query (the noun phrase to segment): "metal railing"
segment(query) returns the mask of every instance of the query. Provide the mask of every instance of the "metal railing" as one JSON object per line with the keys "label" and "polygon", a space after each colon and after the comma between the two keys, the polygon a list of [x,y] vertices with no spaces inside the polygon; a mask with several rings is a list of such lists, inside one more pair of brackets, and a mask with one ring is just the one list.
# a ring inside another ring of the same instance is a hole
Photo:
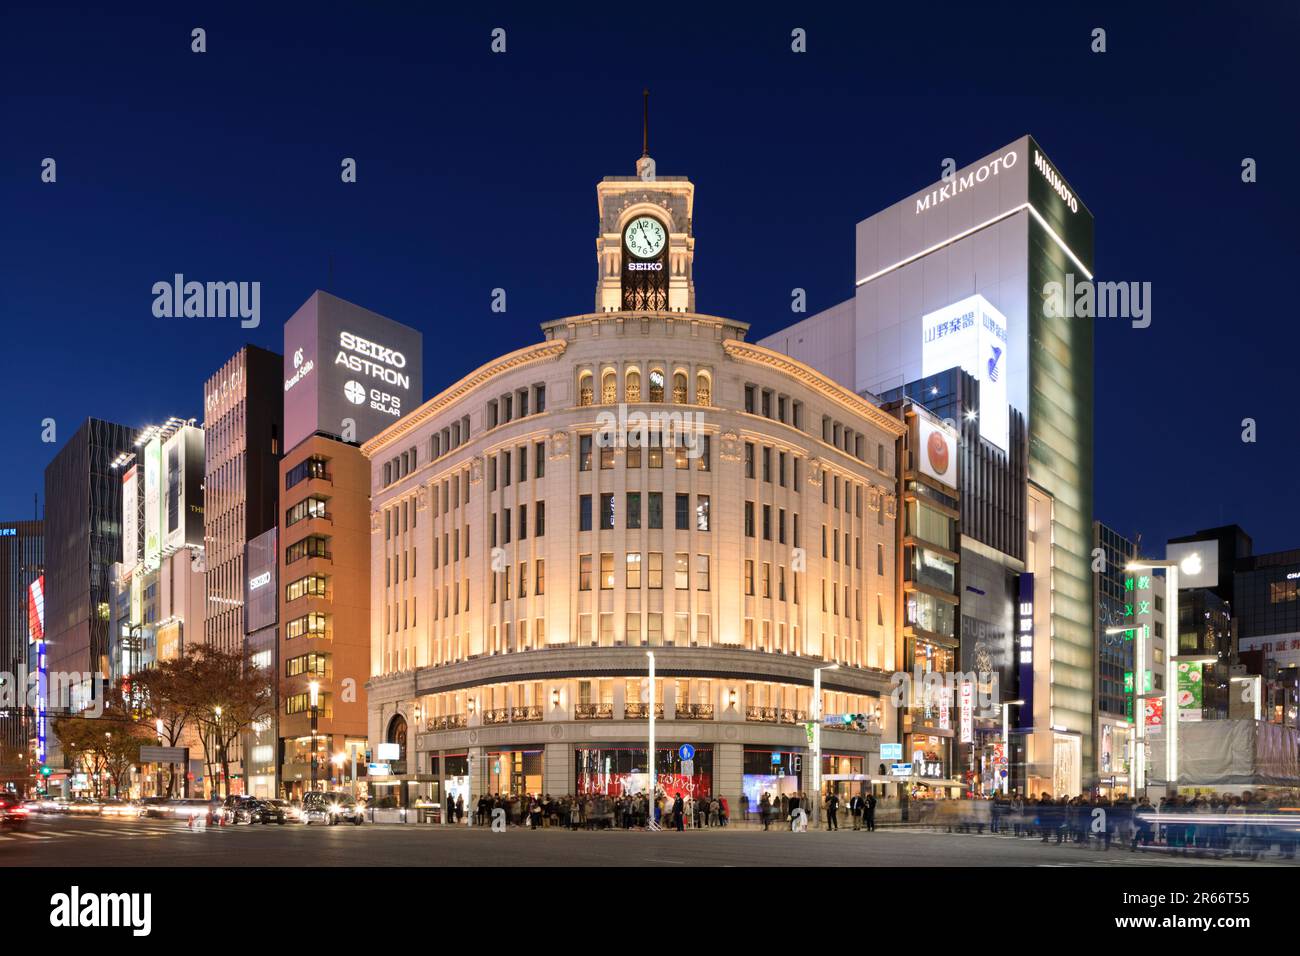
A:
{"label": "metal railing", "polygon": [[695,704],[681,704],[677,705],[676,712],[678,718],[711,720],[714,716],[714,706],[709,703],[697,703]]}
{"label": "metal railing", "polygon": [[510,711],[510,718],[511,722],[538,722],[543,720],[543,710],[541,706],[533,705],[529,706],[520,706],[512,707]]}
{"label": "metal railing", "polygon": [[[625,719],[648,719],[650,714],[650,705],[641,703],[626,703],[624,713]],[[664,708],[662,704],[654,704],[654,711],[656,719],[662,719],[664,715]]]}
{"label": "metal railing", "polygon": [[584,704],[580,703],[575,706],[575,719],[613,719],[613,704]]}

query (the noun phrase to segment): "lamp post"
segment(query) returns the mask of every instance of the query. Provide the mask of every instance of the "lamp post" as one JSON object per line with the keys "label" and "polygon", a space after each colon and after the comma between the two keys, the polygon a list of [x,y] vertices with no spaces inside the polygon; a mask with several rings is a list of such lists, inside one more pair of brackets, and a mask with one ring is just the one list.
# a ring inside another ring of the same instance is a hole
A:
{"label": "lamp post", "polygon": [[319,690],[320,686],[318,681],[313,680],[309,684],[309,691],[311,742],[311,790],[315,792],[317,785],[317,768],[318,764],[317,747]]}
{"label": "lamp post", "polygon": [[[157,761],[157,775],[156,796],[162,797],[162,760]],[[155,726],[159,748],[163,745],[163,722],[161,718],[157,718],[155,722]]]}
{"label": "lamp post", "polygon": [[654,809],[657,796],[657,786],[655,738],[656,729],[655,716],[655,657],[653,651],[647,651],[648,667],[648,759],[649,781],[649,796],[648,819],[654,821]]}
{"label": "lamp post", "polygon": [[1131,631],[1135,633],[1134,664],[1134,681],[1135,721],[1133,739],[1133,755],[1130,761],[1130,776],[1131,788],[1134,796],[1146,789],[1145,706],[1142,702],[1149,696],[1141,692],[1144,686],[1147,625],[1138,625],[1134,627],[1111,627],[1105,629],[1104,633],[1110,635],[1127,633]]}
{"label": "lamp post", "polygon": [[1012,765],[1009,735],[1009,711],[1012,706],[1020,706],[1026,702],[1022,699],[1001,702],[1002,722],[1002,736],[1004,748],[1004,755],[1006,762],[1006,775],[1002,780],[1002,792],[1005,796],[1009,792],[1010,774]]}
{"label": "lamp post", "polygon": [[223,709],[220,705],[214,708],[215,718],[215,728],[218,759],[221,765],[223,784],[226,790],[226,795],[229,796],[229,783],[224,779],[225,775],[224,748],[220,725]]}
{"label": "lamp post", "polygon": [[812,790],[813,794],[812,817],[814,827],[818,824],[820,817],[821,795],[821,735],[823,715],[821,676],[822,670],[834,670],[839,668],[838,663],[813,668],[813,697],[812,706],[813,712],[812,755]]}

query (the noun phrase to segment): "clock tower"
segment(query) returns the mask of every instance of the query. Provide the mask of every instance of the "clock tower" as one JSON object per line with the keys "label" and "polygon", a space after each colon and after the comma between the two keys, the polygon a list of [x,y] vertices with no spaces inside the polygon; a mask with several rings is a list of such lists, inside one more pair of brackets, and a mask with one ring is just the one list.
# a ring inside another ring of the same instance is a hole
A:
{"label": "clock tower", "polygon": [[594,305],[598,312],[632,311],[695,312],[693,276],[694,239],[692,233],[693,185],[687,177],[658,177],[653,159],[648,155],[648,125],[643,127],[643,154],[636,164],[636,176],[605,177],[597,186],[599,233],[597,239],[598,281]]}

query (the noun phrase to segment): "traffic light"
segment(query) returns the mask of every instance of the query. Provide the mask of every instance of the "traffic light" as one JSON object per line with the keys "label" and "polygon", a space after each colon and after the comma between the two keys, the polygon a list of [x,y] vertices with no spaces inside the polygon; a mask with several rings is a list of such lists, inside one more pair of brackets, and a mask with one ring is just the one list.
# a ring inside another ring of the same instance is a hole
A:
{"label": "traffic light", "polygon": [[49,766],[43,765],[40,769],[40,774],[44,777],[48,777],[51,775],[52,771]]}

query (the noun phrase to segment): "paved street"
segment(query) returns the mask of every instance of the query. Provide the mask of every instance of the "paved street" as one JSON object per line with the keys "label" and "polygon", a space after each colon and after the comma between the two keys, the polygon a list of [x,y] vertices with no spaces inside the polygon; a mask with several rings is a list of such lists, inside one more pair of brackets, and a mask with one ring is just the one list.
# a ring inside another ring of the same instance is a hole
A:
{"label": "paved street", "polygon": [[[669,866],[825,865],[842,866],[1214,866],[1214,860],[1172,857],[1161,851],[1094,850],[986,834],[952,834],[925,830],[883,829],[872,834],[852,831],[795,833],[749,829],[703,830],[683,833],[531,831],[511,830],[504,833],[425,826],[242,826],[190,832],[183,824],[160,820],[43,817],[34,819],[24,833],[0,832],[0,866],[472,866],[476,865]],[[1245,866],[1295,866],[1272,858]],[[1220,861],[1219,865],[1243,865],[1243,861]]]}

